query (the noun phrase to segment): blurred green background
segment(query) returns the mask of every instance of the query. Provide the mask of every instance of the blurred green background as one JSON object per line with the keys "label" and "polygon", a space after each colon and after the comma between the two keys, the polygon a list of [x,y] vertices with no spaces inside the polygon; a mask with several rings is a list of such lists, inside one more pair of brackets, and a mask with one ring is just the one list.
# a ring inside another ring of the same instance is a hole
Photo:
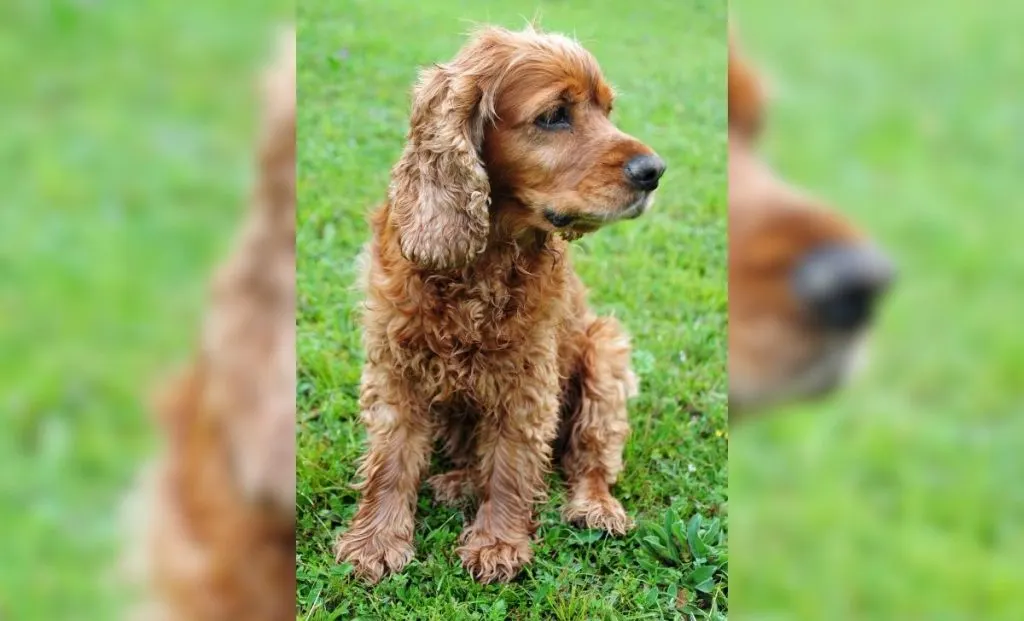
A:
{"label": "blurred green background", "polygon": [[1024,212],[1020,183],[1024,152],[1024,109],[1020,101],[1024,64],[1020,35],[1024,11],[1021,3],[911,2],[817,2],[808,0],[768,3],[738,0],[731,5],[748,51],[776,83],[778,97],[769,115],[765,152],[783,175],[825,197],[869,230],[897,261],[901,275],[881,313],[867,375],[829,403],[799,407],[733,431],[730,459],[733,532],[732,609],[742,619],[1024,619],[1024,458],[1024,334],[1020,321],[1024,271]]}
{"label": "blurred green background", "polygon": [[205,283],[213,262],[223,254],[245,206],[252,158],[252,123],[256,118],[254,72],[268,55],[273,41],[269,18],[287,8],[284,2],[261,1],[245,5],[223,0],[186,5],[166,0],[35,1],[13,0],[0,6],[0,68],[4,76],[0,110],[5,125],[0,145],[0,423],[0,620],[114,619],[118,597],[111,579],[124,530],[117,522],[118,505],[142,460],[155,446],[143,400],[167,370],[190,353],[198,327]]}
{"label": "blurred green background", "polygon": [[564,489],[560,477],[552,477],[552,499],[542,507],[535,561],[514,584],[482,587],[470,580],[454,551],[464,518],[458,510],[430,506],[427,493],[421,494],[415,539],[417,559],[401,573],[370,589],[353,580],[345,566],[334,565],[333,540],[353,515],[357,494],[350,488],[365,436],[357,418],[358,385],[363,356],[357,312],[361,294],[353,289],[356,254],[369,237],[365,216],[386,197],[389,172],[404,144],[411,87],[419,67],[452,58],[475,21],[519,28],[538,13],[545,29],[575,34],[594,54],[620,93],[613,120],[657,150],[669,163],[655,206],[642,219],[610,227],[575,244],[574,259],[598,312],[616,314],[634,337],[634,364],[642,380],[641,396],[630,405],[634,433],[626,451],[626,467],[616,492],[632,515],[662,524],[726,514],[725,350],[726,294],[725,50],[726,6],[721,0],[653,1],[639,5],[621,0],[502,2],[304,0],[299,3],[299,173],[298,281],[299,301],[298,603],[302,619],[656,619],[694,616],[724,618],[727,580],[723,535],[696,526],[697,537],[713,541],[709,575],[697,574],[690,553],[662,546],[667,555],[646,555],[644,537],[660,541],[655,529],[638,531],[623,540],[607,540],[598,532],[567,528],[558,517]]}

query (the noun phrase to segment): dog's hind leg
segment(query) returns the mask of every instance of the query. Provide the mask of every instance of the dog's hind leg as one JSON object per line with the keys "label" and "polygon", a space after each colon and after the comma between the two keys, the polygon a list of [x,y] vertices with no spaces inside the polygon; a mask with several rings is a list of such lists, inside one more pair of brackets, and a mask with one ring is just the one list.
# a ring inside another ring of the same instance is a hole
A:
{"label": "dog's hind leg", "polygon": [[473,483],[473,471],[468,468],[460,468],[431,476],[427,482],[433,491],[434,502],[454,508],[474,496],[475,490]]}
{"label": "dog's hind leg", "polygon": [[437,437],[441,444],[445,455],[452,465],[451,470],[429,477],[427,482],[431,489],[436,503],[453,507],[460,505],[474,496],[475,490],[473,479],[474,447],[474,434],[477,417],[468,403],[456,403],[439,413]]}
{"label": "dog's hind leg", "polygon": [[615,319],[609,318],[593,318],[587,322],[584,330],[573,337],[577,354],[576,369],[566,393],[563,405],[562,466],[569,484],[569,497],[562,511],[563,520],[590,528],[599,528],[613,534],[625,534],[633,525],[619,501],[610,492],[622,468],[622,455],[629,428],[627,416],[627,400],[637,393],[637,380],[630,367],[630,347],[628,338]]}

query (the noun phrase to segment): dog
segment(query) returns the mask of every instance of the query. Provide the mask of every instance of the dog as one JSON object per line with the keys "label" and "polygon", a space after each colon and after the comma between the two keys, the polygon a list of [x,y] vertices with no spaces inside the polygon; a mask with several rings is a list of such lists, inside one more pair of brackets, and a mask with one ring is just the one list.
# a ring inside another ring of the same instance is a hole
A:
{"label": "dog", "polygon": [[232,254],[214,278],[209,309],[195,360],[166,390],[156,406],[165,452],[145,473],[140,487],[129,501],[132,521],[138,529],[132,570],[142,574],[145,601],[131,618],[153,621],[284,621],[294,618],[295,586],[295,221],[295,36],[292,30],[283,35],[278,60],[265,77],[262,144],[258,156],[258,178],[247,221]]}
{"label": "dog", "polygon": [[728,342],[729,410],[732,421],[783,402],[827,394],[842,384],[856,367],[869,332],[876,303],[889,287],[895,272],[890,259],[855,225],[822,202],[785,182],[758,156],[757,143],[763,123],[765,91],[757,74],[740,49],[734,33],[730,32],[728,68],[729,240],[729,321]]}
{"label": "dog", "polygon": [[360,407],[370,444],[359,468],[361,498],[349,528],[336,539],[336,561],[349,563],[369,583],[400,569],[413,557],[414,512],[418,490],[437,440],[456,469],[430,479],[438,500],[448,502],[470,493],[478,503],[475,519],[464,528],[457,551],[466,570],[481,583],[511,580],[531,558],[530,539],[535,530],[534,505],[545,496],[545,482],[557,445],[570,492],[562,516],[569,522],[621,535],[632,522],[610,490],[623,467],[622,452],[628,433],[627,400],[637,392],[628,336],[613,318],[595,316],[587,306],[586,291],[572,266],[567,242],[612,223],[641,216],[650,204],[666,165],[653,150],[609,121],[614,96],[593,56],[574,40],[531,27],[517,32],[491,26],[478,30],[452,61],[423,70],[414,91],[407,143],[392,173],[388,200],[371,216],[372,238],[366,249],[364,335],[366,361],[361,380]]}

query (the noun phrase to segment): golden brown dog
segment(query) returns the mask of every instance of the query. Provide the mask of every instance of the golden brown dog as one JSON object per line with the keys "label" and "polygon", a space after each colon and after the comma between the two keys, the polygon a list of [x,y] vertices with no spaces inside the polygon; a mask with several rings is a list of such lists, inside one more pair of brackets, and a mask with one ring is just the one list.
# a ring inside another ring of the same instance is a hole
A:
{"label": "golden brown dog", "polygon": [[758,156],[756,149],[763,118],[763,91],[757,77],[731,37],[728,68],[729,108],[729,406],[732,419],[777,402],[825,393],[842,383],[853,367],[870,324],[875,301],[887,287],[894,273],[890,262],[859,230],[834,210],[782,181]]}
{"label": "golden brown dog", "polygon": [[283,36],[283,50],[265,85],[264,133],[258,161],[258,180],[246,226],[234,252],[216,276],[198,354],[183,376],[170,386],[158,410],[165,441],[165,455],[150,469],[134,503],[136,524],[144,530],[136,551],[147,590],[147,603],[135,618],[151,621],[283,621],[294,618],[295,578],[294,564],[295,286],[295,115],[294,32]]}
{"label": "golden brown dog", "polygon": [[393,172],[389,200],[372,217],[373,238],[367,249],[365,335],[366,362],[361,385],[362,418],[369,432],[369,449],[360,466],[362,498],[349,529],[336,541],[337,560],[351,562],[359,574],[372,581],[401,568],[413,557],[414,507],[435,439],[440,439],[457,470],[430,479],[439,500],[451,500],[469,490],[479,502],[475,520],[465,527],[458,552],[466,569],[481,582],[511,579],[530,558],[535,504],[542,497],[555,443],[561,437],[561,460],[570,488],[564,519],[619,534],[628,530],[631,520],[610,491],[622,467],[622,450],[628,431],[626,401],[636,390],[627,337],[614,319],[597,317],[587,308],[585,289],[572,268],[567,241],[612,222],[641,215],[649,205],[665,166],[649,147],[618,130],[609,119],[613,96],[594,58],[576,42],[559,35],[489,28],[479,31],[451,62],[424,70],[415,89],[407,145]]}

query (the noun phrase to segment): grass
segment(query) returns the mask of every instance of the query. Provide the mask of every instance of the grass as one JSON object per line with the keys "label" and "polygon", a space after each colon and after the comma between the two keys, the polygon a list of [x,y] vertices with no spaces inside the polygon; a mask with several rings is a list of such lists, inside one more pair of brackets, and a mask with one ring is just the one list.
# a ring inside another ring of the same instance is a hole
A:
{"label": "grass", "polygon": [[[725,353],[726,296],[725,251],[725,4],[720,2],[648,2],[640,11],[627,1],[484,3],[352,0],[342,9],[327,0],[309,0],[299,5],[299,186],[298,267],[299,312],[298,549],[298,606],[301,619],[611,619],[724,618],[727,610],[727,455]],[[621,94],[615,113],[619,126],[649,142],[670,164],[655,209],[639,221],[617,225],[578,242],[574,257],[597,310],[617,315],[635,336],[634,364],[642,380],[642,395],[631,404],[632,436],[617,494],[644,525],[625,539],[607,539],[597,532],[568,528],[558,519],[564,484],[552,476],[552,500],[540,508],[541,525],[534,563],[513,584],[480,586],[469,579],[454,551],[465,517],[457,511],[432,506],[424,492],[420,496],[415,537],[417,557],[405,570],[374,587],[363,586],[333,560],[332,542],[353,515],[357,496],[350,487],[365,435],[357,421],[357,393],[362,360],[354,259],[368,235],[364,216],[385,197],[390,168],[400,154],[406,128],[409,89],[420,66],[452,57],[472,21],[519,27],[540,8],[546,29],[574,33],[594,53]]]}
{"label": "grass", "polygon": [[752,53],[768,64],[781,86],[765,146],[781,171],[833,200],[875,235],[897,260],[902,274],[880,318],[871,369],[853,388],[825,405],[801,407],[735,432],[730,457],[733,526],[732,610],[748,619],[1024,619],[1024,554],[1021,440],[1024,436],[1021,389],[1024,384],[1024,333],[1020,328],[1020,288],[1024,254],[1019,236],[1024,224],[1019,181],[1024,118],[1012,85],[1019,85],[1022,67],[1009,42],[1024,14],[1019,5],[1002,4],[998,10],[965,3],[892,3],[873,0],[835,10],[830,3],[791,1],[784,10],[752,1],[733,5]]}
{"label": "grass", "polygon": [[116,507],[140,460],[153,448],[150,427],[141,399],[167,366],[186,355],[195,335],[209,265],[223,252],[245,202],[251,155],[248,123],[254,118],[249,73],[267,50],[266,5],[241,17],[228,2],[216,1],[185,12],[177,2],[9,2],[1,9],[0,58],[9,86],[0,102],[5,129],[0,149],[0,353],[0,519],[0,619],[47,620],[115,619],[119,595],[105,584],[121,542]]}

